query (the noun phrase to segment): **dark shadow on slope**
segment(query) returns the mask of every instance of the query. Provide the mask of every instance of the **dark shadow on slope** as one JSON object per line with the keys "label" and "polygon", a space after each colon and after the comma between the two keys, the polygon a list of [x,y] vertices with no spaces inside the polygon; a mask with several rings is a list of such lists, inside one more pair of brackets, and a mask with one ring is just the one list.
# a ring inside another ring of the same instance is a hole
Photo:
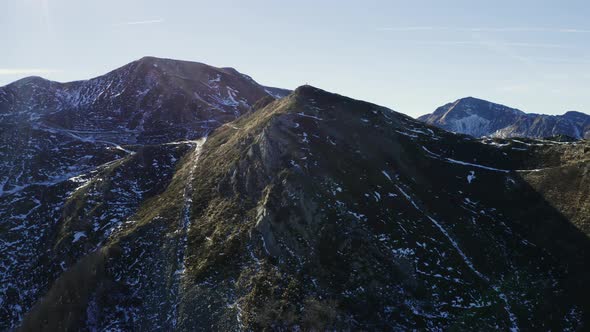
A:
{"label": "dark shadow on slope", "polygon": [[[535,266],[535,270],[529,271],[531,280],[552,274],[559,284],[551,285],[551,280],[547,280],[536,310],[532,327],[562,330],[567,317],[574,321],[578,315],[586,327],[590,324],[590,287],[587,283],[590,278],[588,266],[588,255],[590,251],[590,238],[549,201],[522,176],[523,172],[507,172],[487,170],[467,165],[449,163],[426,154],[422,160],[416,160],[423,178],[416,178],[415,191],[429,210],[448,225],[459,238],[464,251],[470,254],[475,265],[488,274],[497,276],[509,273],[511,268],[489,248],[494,246],[495,239],[505,239],[506,253],[515,269],[528,266]],[[445,157],[449,156],[455,159],[506,170],[518,169],[532,161],[527,159],[534,157],[531,153],[519,151],[503,156],[497,150],[474,142],[465,144],[455,141],[438,146],[441,150],[452,145],[453,151],[443,151]],[[462,206],[469,206],[463,201],[467,196],[471,201],[476,217],[496,225],[478,229],[467,219],[459,217],[466,214]],[[552,181],[565,181],[573,187],[579,188],[580,178],[561,178],[553,178]],[[514,283],[526,284],[526,280],[517,280],[522,276],[515,274]],[[519,239],[529,242],[534,246],[522,247]],[[554,290],[563,287],[563,294],[556,294]],[[444,193],[436,198],[432,197],[432,192]],[[475,175],[470,184],[467,179],[469,174]],[[489,232],[485,235],[478,235],[481,231]],[[513,287],[505,279],[507,288]],[[517,310],[520,303],[513,303]],[[576,305],[576,313],[570,311]],[[505,271],[494,271],[499,267]],[[412,168],[409,172],[416,173]]]}

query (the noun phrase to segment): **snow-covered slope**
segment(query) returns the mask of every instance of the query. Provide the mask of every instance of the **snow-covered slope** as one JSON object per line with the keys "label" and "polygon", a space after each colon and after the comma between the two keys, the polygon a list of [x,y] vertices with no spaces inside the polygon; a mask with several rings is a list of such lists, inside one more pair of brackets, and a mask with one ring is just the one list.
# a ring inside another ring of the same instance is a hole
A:
{"label": "snow-covered slope", "polygon": [[577,139],[590,138],[590,115],[578,112],[568,112],[563,115],[556,116],[536,114],[528,114],[516,109],[511,108],[479,99],[468,97],[440,107],[433,113],[422,116],[417,119],[430,124],[451,131],[470,135],[476,137],[527,137],[542,138],[556,136],[567,136]]}

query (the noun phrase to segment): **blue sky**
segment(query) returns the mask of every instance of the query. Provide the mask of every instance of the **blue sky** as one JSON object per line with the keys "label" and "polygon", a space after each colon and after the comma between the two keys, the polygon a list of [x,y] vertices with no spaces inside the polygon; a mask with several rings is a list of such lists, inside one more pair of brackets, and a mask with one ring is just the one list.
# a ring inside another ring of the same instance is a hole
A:
{"label": "blue sky", "polygon": [[3,48],[0,54],[0,86],[22,77],[36,75],[59,81],[68,81],[94,77],[146,55],[197,61],[217,66],[230,66],[250,75],[260,83],[291,89],[306,83],[331,91],[383,105],[413,116],[432,112],[436,107],[464,96],[475,96],[536,113],[560,114],[568,110],[590,111],[590,1],[497,0],[493,1],[418,1],[333,1],[307,0],[289,1],[235,0],[200,1],[104,0],[99,1],[59,0],[3,0],[0,15]]}

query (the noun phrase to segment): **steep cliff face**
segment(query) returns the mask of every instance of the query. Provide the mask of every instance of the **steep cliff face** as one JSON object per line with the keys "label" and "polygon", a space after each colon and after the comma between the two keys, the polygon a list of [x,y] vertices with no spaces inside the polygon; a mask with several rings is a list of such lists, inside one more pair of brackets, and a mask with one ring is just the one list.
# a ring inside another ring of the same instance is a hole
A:
{"label": "steep cliff face", "polygon": [[[385,108],[304,86],[282,100],[259,102],[256,109],[196,141],[145,147],[97,173],[71,195],[60,219],[58,239],[48,252],[66,261],[65,269],[46,276],[46,290],[24,317],[22,329],[160,329],[165,330],[318,329],[436,330],[445,329],[557,329],[579,329],[588,324],[588,227],[586,177],[573,176],[554,178],[551,172],[587,172],[590,149],[586,142],[566,143],[510,139],[478,140],[437,129]],[[134,200],[132,193],[122,194],[117,188],[132,188],[139,178],[153,182],[137,183],[137,192],[145,192],[133,213],[101,217],[116,210],[102,206],[112,198]],[[550,181],[565,181],[576,201],[560,199],[550,189]],[[164,179],[160,178],[161,169],[151,165],[167,165]]]}
{"label": "steep cliff face", "polygon": [[440,107],[433,113],[422,116],[417,119],[430,124],[451,131],[478,137],[488,136],[493,137],[520,137],[545,138],[563,135],[577,139],[590,138],[590,115],[579,112],[567,112],[562,115],[555,116],[538,114],[528,114],[516,109],[511,108],[479,99],[468,97]]}

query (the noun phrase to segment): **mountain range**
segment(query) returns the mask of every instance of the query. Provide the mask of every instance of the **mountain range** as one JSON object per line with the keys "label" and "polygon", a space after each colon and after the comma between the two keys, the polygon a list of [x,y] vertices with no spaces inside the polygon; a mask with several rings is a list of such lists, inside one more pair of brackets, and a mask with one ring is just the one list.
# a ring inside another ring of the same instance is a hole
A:
{"label": "mountain range", "polygon": [[432,113],[417,118],[426,123],[443,129],[476,137],[518,137],[545,138],[557,136],[565,136],[575,139],[590,139],[590,115],[581,112],[569,111],[562,115],[549,115],[526,113],[517,109],[471,97],[466,97],[438,108]]}
{"label": "mountain range", "polygon": [[95,79],[63,84],[30,77],[0,89],[0,330],[126,331],[131,330],[394,330],[582,330],[590,324],[590,271],[587,267],[590,229],[590,145],[587,141],[563,142],[525,138],[475,138],[434,127],[384,107],[338,95],[307,85],[291,91],[263,86],[235,70],[188,62],[146,57]]}

